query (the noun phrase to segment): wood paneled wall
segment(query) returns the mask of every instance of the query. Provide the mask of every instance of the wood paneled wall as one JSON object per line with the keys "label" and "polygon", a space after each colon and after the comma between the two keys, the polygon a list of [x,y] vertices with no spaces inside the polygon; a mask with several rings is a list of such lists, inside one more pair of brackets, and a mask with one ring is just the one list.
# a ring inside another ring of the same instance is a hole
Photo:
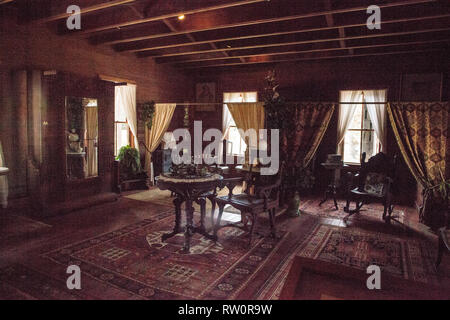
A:
{"label": "wood paneled wall", "polygon": [[[132,54],[120,54],[108,48],[92,46],[86,40],[75,38],[66,38],[58,36],[44,26],[34,25],[18,25],[14,16],[3,15],[0,20],[0,138],[2,142],[7,165],[12,169],[9,177],[10,197],[22,196],[27,194],[27,183],[26,179],[27,165],[27,152],[29,145],[27,134],[27,107],[28,101],[23,101],[15,95],[21,95],[22,90],[27,90],[27,84],[12,74],[18,70],[54,70],[73,73],[78,75],[92,78],[102,74],[137,81],[137,103],[151,100],[159,102],[173,102],[184,101],[191,93],[192,83],[191,78],[182,72],[167,66],[159,66],[150,59],[138,59]],[[138,130],[139,139],[143,139],[144,131],[141,123]]]}

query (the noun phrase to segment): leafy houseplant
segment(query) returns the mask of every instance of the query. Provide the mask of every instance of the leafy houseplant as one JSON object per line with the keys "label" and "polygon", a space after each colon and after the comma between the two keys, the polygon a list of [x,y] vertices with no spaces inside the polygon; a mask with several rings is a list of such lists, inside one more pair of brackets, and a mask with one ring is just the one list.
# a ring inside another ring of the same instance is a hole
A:
{"label": "leafy houseplant", "polygon": [[124,180],[136,177],[141,171],[140,156],[139,151],[135,148],[133,148],[127,145],[122,147],[119,152],[119,154],[116,159],[120,161],[120,175]]}
{"label": "leafy houseplant", "polygon": [[155,102],[153,101],[149,101],[151,102],[145,102],[141,104],[141,120],[144,122],[148,129],[151,129],[152,125],[152,121],[154,116],[155,110]]}

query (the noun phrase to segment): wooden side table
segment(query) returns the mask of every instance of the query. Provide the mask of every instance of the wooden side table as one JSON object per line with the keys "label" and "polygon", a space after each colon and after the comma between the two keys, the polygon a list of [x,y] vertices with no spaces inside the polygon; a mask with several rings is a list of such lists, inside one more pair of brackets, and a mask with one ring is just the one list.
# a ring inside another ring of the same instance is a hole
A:
{"label": "wooden side table", "polygon": [[333,199],[336,210],[339,210],[336,197],[338,184],[339,184],[340,171],[345,167],[348,167],[342,163],[328,163],[326,162],[321,164],[325,169],[332,171],[334,171],[334,175],[333,180],[327,187],[325,191],[324,198],[319,204],[319,207],[329,199],[330,196]]}

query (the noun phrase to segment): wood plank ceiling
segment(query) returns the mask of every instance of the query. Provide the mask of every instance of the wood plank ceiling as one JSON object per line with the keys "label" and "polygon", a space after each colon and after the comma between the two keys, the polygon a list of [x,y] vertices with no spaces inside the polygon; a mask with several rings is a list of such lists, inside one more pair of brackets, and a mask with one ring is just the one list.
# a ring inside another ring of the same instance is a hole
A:
{"label": "wood plank ceiling", "polygon": [[[439,51],[448,52],[450,41],[450,0],[314,0],[310,1],[292,0],[91,0],[9,0],[7,5],[17,7],[26,23],[47,24],[63,37],[85,38],[96,46],[110,46],[119,52],[131,52],[143,59],[154,59],[156,63],[173,65],[177,67],[192,69],[303,60],[329,59],[379,55],[401,55]],[[81,9],[81,30],[68,30],[66,26],[67,7],[77,1]],[[369,30],[366,25],[368,7],[374,3],[381,8],[381,30]],[[183,14],[185,19],[178,19]]]}

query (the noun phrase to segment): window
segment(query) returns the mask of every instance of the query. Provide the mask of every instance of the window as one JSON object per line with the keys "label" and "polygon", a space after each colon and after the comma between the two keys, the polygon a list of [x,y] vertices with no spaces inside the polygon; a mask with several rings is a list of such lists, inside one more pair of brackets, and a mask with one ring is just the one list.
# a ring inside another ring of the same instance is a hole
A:
{"label": "window", "polygon": [[[341,91],[341,102],[356,102],[353,104],[345,104],[341,105],[340,125],[345,128],[345,133],[343,141],[340,146],[340,154],[342,154],[344,163],[355,164],[360,164],[362,153],[366,152],[366,159],[368,159],[380,151],[381,151],[381,143],[379,138],[376,133],[375,128],[378,124],[378,128],[383,127],[377,123],[382,120],[373,115],[379,112],[372,112],[372,118],[368,108],[380,108],[384,110],[384,105],[373,104],[368,102],[385,102],[385,90],[367,91],[363,91],[359,90],[358,92],[354,91]],[[342,117],[348,117],[348,119],[342,119]],[[373,120],[378,121],[374,124]],[[346,112],[343,108],[347,108]],[[385,117],[381,117],[383,121]]]}
{"label": "window", "polygon": [[[246,144],[239,134],[239,131],[233,118],[228,108],[225,103],[223,110],[223,128],[224,138],[230,142],[230,146],[226,153],[230,153],[234,155],[244,155],[247,147]],[[224,94],[223,102],[257,102],[257,92],[229,92]]]}
{"label": "window", "polygon": [[136,127],[137,122],[136,119],[136,85],[127,85],[125,86],[115,86],[115,133],[114,131],[115,138],[114,148],[116,157],[119,153],[120,149],[124,146],[130,145],[133,147],[138,148],[137,140],[133,132],[137,132]]}

